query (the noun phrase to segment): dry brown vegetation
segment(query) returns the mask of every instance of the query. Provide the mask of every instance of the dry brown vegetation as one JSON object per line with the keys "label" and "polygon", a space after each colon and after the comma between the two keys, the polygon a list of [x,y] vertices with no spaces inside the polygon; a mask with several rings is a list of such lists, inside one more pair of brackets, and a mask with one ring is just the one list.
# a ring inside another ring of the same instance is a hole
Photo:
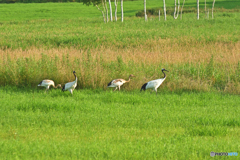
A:
{"label": "dry brown vegetation", "polygon": [[[212,43],[196,42],[186,40],[184,43],[178,43],[178,40],[159,39],[161,40],[148,40],[145,45],[140,45],[134,48],[119,49],[114,47],[110,48],[103,47],[94,49],[84,50],[73,48],[63,48],[41,49],[33,48],[25,50],[19,49],[12,50],[10,49],[0,50],[0,54],[2,58],[1,72],[5,73],[5,78],[2,78],[2,83],[7,84],[26,85],[26,78],[31,86],[35,86],[43,79],[52,79],[58,83],[64,83],[73,80],[72,70],[76,71],[79,78],[78,87],[83,88],[105,88],[108,82],[114,78],[127,78],[130,73],[138,76],[129,83],[125,85],[127,90],[135,89],[139,89],[143,83],[156,78],[162,77],[161,68],[165,68],[169,70],[168,77],[164,85],[168,90],[178,90],[180,89],[210,91],[214,88],[220,90],[232,93],[240,93],[239,73],[240,53],[240,42],[234,43],[230,43],[216,42]],[[28,73],[23,75],[19,70],[23,70]],[[8,80],[10,76],[12,80]]]}
{"label": "dry brown vegetation", "polygon": [[123,61],[126,62],[132,60],[136,63],[156,64],[163,63],[171,64],[192,63],[208,63],[211,56],[214,56],[214,62],[222,64],[237,64],[240,59],[240,42],[234,43],[215,42],[211,43],[196,42],[194,43],[190,41],[189,42],[185,41],[185,43],[180,43],[176,40],[171,40],[161,39],[159,40],[151,40],[147,41],[145,45],[140,45],[135,48],[119,49],[114,47],[110,48],[103,47],[95,49],[84,50],[73,48],[59,48],[43,49],[33,48],[25,50],[19,49],[13,49],[15,50],[8,49],[0,50],[1,57],[6,57],[6,55],[10,55],[11,59],[35,57],[36,60],[40,60],[42,58],[41,54],[43,53],[47,55],[49,59],[53,58],[57,55],[61,59],[63,55],[69,54],[69,59],[73,60],[77,58],[82,59],[82,56],[90,52],[93,59],[101,55],[104,61],[107,62],[116,61],[118,56],[122,56]]}

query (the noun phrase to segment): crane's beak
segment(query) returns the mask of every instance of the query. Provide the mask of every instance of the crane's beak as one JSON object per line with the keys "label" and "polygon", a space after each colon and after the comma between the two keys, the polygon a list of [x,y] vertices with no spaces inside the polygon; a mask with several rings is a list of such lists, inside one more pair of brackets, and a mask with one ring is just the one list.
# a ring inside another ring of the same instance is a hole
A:
{"label": "crane's beak", "polygon": [[170,71],[167,70],[163,70],[168,72]]}

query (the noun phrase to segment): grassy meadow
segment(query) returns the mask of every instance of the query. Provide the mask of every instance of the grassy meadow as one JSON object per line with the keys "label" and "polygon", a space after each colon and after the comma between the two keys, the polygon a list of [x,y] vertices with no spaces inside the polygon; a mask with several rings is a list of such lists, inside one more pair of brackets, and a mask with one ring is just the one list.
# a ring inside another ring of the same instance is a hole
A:
{"label": "grassy meadow", "polygon": [[157,96],[148,92],[130,91],[114,92],[110,91],[86,89],[74,92],[73,97],[68,93],[60,93],[60,90],[51,90],[46,95],[43,90],[31,89],[24,89],[20,90],[15,87],[0,87],[1,104],[0,113],[1,118],[0,121],[0,154],[2,159],[115,159],[210,159],[210,151],[221,152],[239,152],[240,145],[239,134],[240,130],[239,107],[240,100],[238,95],[233,95],[217,93],[201,92],[160,92]]}
{"label": "grassy meadow", "polygon": [[[196,13],[189,12],[195,7],[196,0],[186,1],[182,18],[174,20],[171,11],[167,14],[167,22],[162,15],[160,22],[157,16],[149,15],[148,22],[144,22],[144,17],[135,17],[136,13],[143,10],[143,1],[124,1],[124,23],[120,18],[120,2],[118,6],[118,21],[104,23],[100,12],[93,6],[88,7],[80,3],[0,4],[0,156],[4,159],[148,159],[209,159],[211,151],[220,152],[240,152],[239,138],[240,130],[239,106],[240,102],[240,1],[230,1],[219,0],[215,2],[214,19],[206,18],[204,12],[204,2],[200,3],[200,19],[196,20]],[[72,96],[69,92],[63,92],[59,89],[50,89],[49,93],[44,93],[44,88],[37,87],[38,83],[44,79],[52,79],[57,84],[63,84],[74,80],[73,69],[78,77],[78,85]],[[140,89],[143,84],[151,80],[163,77],[162,68],[169,70],[167,77],[163,84],[159,87],[157,95],[148,91],[140,93]],[[127,79],[130,74],[136,75],[129,83],[122,86],[120,92],[105,88],[113,78],[122,78]],[[147,9],[162,8],[162,1],[153,0],[147,2]],[[174,2],[167,1],[167,10],[173,10]],[[207,7],[211,10],[212,0]]]}

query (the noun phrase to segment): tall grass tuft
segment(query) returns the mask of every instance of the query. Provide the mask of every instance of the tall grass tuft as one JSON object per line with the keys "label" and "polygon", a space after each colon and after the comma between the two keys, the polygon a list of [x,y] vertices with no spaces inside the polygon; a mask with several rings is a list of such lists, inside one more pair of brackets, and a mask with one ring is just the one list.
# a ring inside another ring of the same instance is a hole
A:
{"label": "tall grass tuft", "polygon": [[[122,88],[125,90],[138,90],[145,83],[151,80],[163,77],[161,69],[165,68],[171,72],[167,72],[167,78],[160,88],[160,90],[167,90],[171,91],[188,90],[209,91],[214,90],[238,94],[240,93],[240,87],[239,78],[240,66],[239,61],[235,63],[223,62],[219,60],[217,55],[202,55],[198,53],[197,55],[191,55],[193,58],[179,61],[179,58],[175,58],[174,56],[179,56],[185,52],[179,52],[174,55],[171,53],[167,53],[163,57],[157,50],[153,50],[152,52],[134,49],[135,54],[133,56],[133,49],[125,50],[127,49],[108,50],[103,48],[83,50],[79,50],[72,48],[64,48],[60,49],[43,50],[35,49],[25,51],[9,50],[7,55],[3,54],[0,67],[1,71],[0,72],[0,85],[12,85],[20,87],[36,87],[39,82],[44,79],[50,79],[54,80],[56,84],[60,83],[62,84],[75,80],[72,71],[75,70],[78,78],[78,84],[77,88],[93,88],[91,89],[101,88],[106,89],[108,82],[115,78],[122,78],[126,79],[130,74],[136,75],[129,84],[124,85]],[[165,56],[171,56],[172,58],[168,60]],[[36,54],[26,54],[33,51]],[[202,57],[201,61],[198,60],[200,55]]]}

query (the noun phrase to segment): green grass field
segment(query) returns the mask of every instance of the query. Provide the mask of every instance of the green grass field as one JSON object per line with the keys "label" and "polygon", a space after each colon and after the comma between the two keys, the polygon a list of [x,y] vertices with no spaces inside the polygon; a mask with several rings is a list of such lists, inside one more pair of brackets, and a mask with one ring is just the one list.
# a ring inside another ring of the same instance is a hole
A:
{"label": "green grass field", "polygon": [[[40,19],[72,19],[79,18],[94,18],[92,17],[98,18],[102,20],[101,16],[101,12],[95,7],[91,5],[91,6],[87,7],[81,3],[32,3],[26,4],[18,3],[16,4],[0,4],[0,17],[1,21],[26,21]],[[135,0],[133,1],[128,1],[124,2],[124,15],[127,17],[131,17],[135,16],[138,11],[143,10],[143,1],[139,0]],[[215,9],[223,8],[224,9],[240,9],[240,0],[234,0],[230,2],[225,0],[217,0],[215,4]],[[158,8],[163,9],[163,0],[148,0],[146,6],[147,4],[147,9]],[[186,0],[184,5],[185,7],[184,9],[192,8],[196,8],[196,0]],[[174,6],[174,1],[166,1],[166,7],[172,9]],[[207,0],[207,6],[211,12],[212,4],[213,0]],[[118,4],[118,13],[119,19],[121,14],[120,1]],[[200,1],[200,8],[204,10],[204,2]],[[112,4],[114,10],[114,1]],[[204,17],[203,15],[200,16]],[[182,1],[181,4],[182,6]],[[224,10],[227,11],[229,10]]]}
{"label": "green grass field", "polygon": [[62,92],[60,90],[50,90],[48,94],[45,94],[43,89],[24,89],[20,90],[12,87],[0,87],[1,104],[0,113],[0,154],[3,159],[75,159],[210,159],[210,151],[221,152],[239,152],[239,137],[240,129],[239,106],[240,100],[238,95],[232,95],[217,93],[191,92],[161,92],[157,95],[146,92],[133,91],[129,92],[124,91],[120,92],[116,92],[100,90],[75,90],[73,96],[66,92]]}
{"label": "green grass field", "polygon": [[[204,12],[204,2],[200,3],[200,19],[196,21],[196,13],[188,12],[196,7],[196,0],[186,0],[183,19],[174,20],[170,12],[167,16],[167,22],[162,16],[159,22],[157,16],[148,16],[148,22],[144,22],[144,17],[135,17],[136,13],[143,10],[143,1],[124,1],[124,23],[120,22],[120,2],[118,6],[118,22],[104,23],[100,12],[93,6],[88,7],[80,3],[0,4],[0,159],[210,159],[210,152],[235,152],[240,153],[240,111],[239,107],[240,81],[240,1],[233,1],[217,0],[215,5],[214,19],[206,19]],[[44,79],[52,79],[57,84],[64,84],[73,80],[72,70],[75,70],[78,78],[78,85],[72,96],[69,92],[63,92],[59,89],[50,89],[49,93],[44,93],[45,88],[37,87],[38,83]],[[156,94],[150,91],[140,92],[140,88],[145,82],[164,76],[161,72],[162,67],[169,70],[166,79]],[[136,76],[128,84],[124,84],[120,91],[113,92],[110,88],[106,89],[107,84],[114,78],[127,78],[131,73]],[[162,1],[154,0],[147,2],[147,9],[162,8]],[[174,2],[167,1],[167,10],[173,9]],[[211,9],[212,1],[208,2],[207,8]],[[221,157],[221,159],[228,159],[231,157]]]}

